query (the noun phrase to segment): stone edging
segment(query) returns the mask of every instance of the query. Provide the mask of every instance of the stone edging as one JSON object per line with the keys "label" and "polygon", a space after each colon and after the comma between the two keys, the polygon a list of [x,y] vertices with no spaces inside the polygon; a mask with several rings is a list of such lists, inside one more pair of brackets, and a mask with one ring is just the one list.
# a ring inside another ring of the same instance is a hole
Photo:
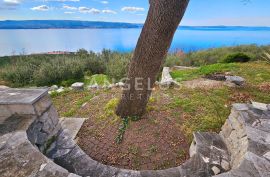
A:
{"label": "stone edging", "polygon": [[[5,131],[0,132],[0,166],[4,176],[10,176],[20,168],[22,174],[16,176],[82,176],[105,177],[179,177],[190,176],[194,177],[213,176],[219,173],[218,177],[232,176],[270,176],[270,117],[270,111],[269,107],[265,110],[256,109],[252,105],[240,104],[233,105],[232,113],[222,129],[219,135],[214,133],[194,133],[194,141],[191,146],[190,151],[191,158],[181,166],[164,170],[150,171],[152,170],[140,171],[126,170],[104,165],[94,160],[84,153],[76,143],[70,137],[68,130],[62,128],[59,122],[57,113],[47,93],[46,89],[37,89],[39,94],[35,95],[38,99],[34,102],[25,103],[24,108],[15,104],[15,107],[9,102],[17,97],[14,94],[10,100],[10,94],[15,91],[13,89],[9,89],[1,93],[6,94],[1,99],[8,97],[9,99],[0,101],[0,117],[1,125],[6,127]],[[27,89],[16,89],[18,95],[26,93],[31,94]],[[21,160],[18,159],[17,156],[21,156]],[[27,169],[22,167],[27,165]]]}

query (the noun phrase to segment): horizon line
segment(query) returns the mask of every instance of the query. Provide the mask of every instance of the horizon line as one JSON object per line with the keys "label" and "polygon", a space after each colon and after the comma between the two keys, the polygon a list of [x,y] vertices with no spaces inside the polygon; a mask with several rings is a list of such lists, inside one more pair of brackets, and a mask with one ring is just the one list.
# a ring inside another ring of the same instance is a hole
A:
{"label": "horizon line", "polygon": [[[11,21],[19,21],[17,22],[22,21],[70,21],[87,22],[96,22],[113,23],[122,23],[131,24],[144,25],[144,23],[127,22],[115,21],[106,21],[90,20],[69,20],[53,19],[54,20],[47,19],[37,20],[33,19],[29,20],[30,19],[24,20],[10,20],[6,19],[4,20],[0,20],[0,22]],[[270,28],[270,24],[269,26],[263,26],[257,25],[259,26],[251,25],[253,26],[245,25],[224,25],[220,24],[214,25],[181,25],[180,23],[179,27],[265,27]]]}

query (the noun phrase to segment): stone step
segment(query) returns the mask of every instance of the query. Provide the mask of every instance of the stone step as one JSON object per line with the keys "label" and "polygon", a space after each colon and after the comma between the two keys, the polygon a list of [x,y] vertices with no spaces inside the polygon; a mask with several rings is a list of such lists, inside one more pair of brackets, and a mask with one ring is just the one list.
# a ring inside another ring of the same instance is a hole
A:
{"label": "stone step", "polygon": [[63,129],[68,129],[70,133],[70,135],[74,140],[76,137],[76,136],[80,129],[86,119],[87,118],[60,118],[60,121]]}

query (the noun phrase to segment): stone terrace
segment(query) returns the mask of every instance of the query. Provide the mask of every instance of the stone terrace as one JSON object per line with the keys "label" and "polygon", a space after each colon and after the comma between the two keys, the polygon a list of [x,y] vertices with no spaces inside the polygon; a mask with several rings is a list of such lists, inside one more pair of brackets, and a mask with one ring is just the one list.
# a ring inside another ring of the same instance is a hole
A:
{"label": "stone terrace", "polygon": [[104,165],[87,156],[73,140],[70,135],[70,131],[61,125],[57,112],[52,103],[46,89],[4,89],[0,91],[0,172],[1,176],[52,176],[68,177],[77,176],[104,177],[203,177],[213,176],[222,177],[237,177],[242,176],[249,177],[266,177],[270,176],[270,106],[265,104],[256,103],[250,104],[234,104],[232,110],[231,114],[224,125],[220,134],[198,132],[194,133],[194,140],[190,148],[190,154],[191,158],[181,166],[165,170],[153,171],[136,171],[121,169]]}

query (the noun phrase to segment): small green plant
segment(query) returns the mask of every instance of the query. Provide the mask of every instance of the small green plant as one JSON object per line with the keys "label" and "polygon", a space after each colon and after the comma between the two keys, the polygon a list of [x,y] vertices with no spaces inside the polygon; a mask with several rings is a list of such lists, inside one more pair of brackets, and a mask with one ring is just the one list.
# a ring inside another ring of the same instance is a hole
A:
{"label": "small green plant", "polygon": [[222,61],[224,63],[230,63],[241,62],[241,63],[250,61],[251,59],[251,57],[244,53],[233,53],[235,54],[230,54],[225,57]]}
{"label": "small green plant", "polygon": [[125,132],[128,127],[130,121],[138,121],[139,119],[139,117],[133,116],[134,117],[130,117],[122,118],[122,121],[118,130],[118,134],[116,138],[115,137],[115,142],[118,144],[120,144],[123,140]]}
{"label": "small green plant", "polygon": [[181,150],[180,148],[177,154],[177,157],[181,159],[185,157],[186,155],[186,151],[185,150],[181,148]]}
{"label": "small green plant", "polygon": [[76,109],[75,108],[71,108],[71,109],[64,113],[63,114],[64,117],[71,117],[75,115],[76,111]]}
{"label": "small green plant", "polygon": [[156,153],[158,150],[157,146],[153,144],[152,144],[147,151],[151,154]]}
{"label": "small green plant", "polygon": [[46,151],[48,151],[52,144],[56,141],[57,137],[56,136],[52,136],[52,137],[48,139],[45,145],[44,152],[45,154],[49,152]]}
{"label": "small green plant", "polygon": [[131,145],[133,146],[128,147],[128,151],[132,154],[134,155],[138,155],[140,151],[140,147],[136,146],[135,146]]}
{"label": "small green plant", "polygon": [[122,122],[118,130],[118,134],[116,138],[115,137],[115,141],[117,144],[121,144],[123,140],[124,135],[129,123],[129,118],[124,118],[123,117]]}

